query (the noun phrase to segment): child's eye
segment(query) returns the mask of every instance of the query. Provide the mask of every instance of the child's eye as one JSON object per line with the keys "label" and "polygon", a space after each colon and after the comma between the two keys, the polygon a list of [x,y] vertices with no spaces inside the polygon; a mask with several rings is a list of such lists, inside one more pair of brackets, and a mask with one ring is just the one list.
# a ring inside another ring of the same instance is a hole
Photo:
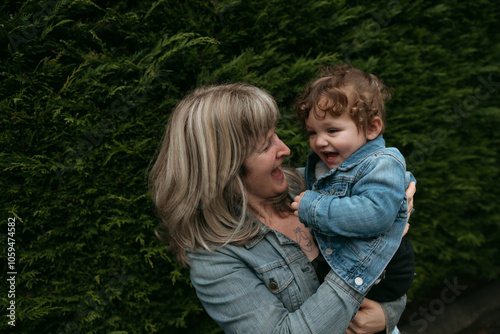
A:
{"label": "child's eye", "polygon": [[329,129],[327,132],[330,134],[334,134],[335,133],[339,131],[336,129]]}
{"label": "child's eye", "polygon": [[313,131],[309,131],[308,134],[310,137],[315,135],[317,133]]}

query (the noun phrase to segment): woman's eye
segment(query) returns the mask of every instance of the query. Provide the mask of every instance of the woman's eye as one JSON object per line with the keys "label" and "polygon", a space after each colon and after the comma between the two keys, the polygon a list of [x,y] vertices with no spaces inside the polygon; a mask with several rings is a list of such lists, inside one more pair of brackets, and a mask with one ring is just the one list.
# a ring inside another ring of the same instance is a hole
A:
{"label": "woman's eye", "polygon": [[264,148],[262,152],[266,152],[271,146],[272,144],[272,139],[270,139],[267,144]]}

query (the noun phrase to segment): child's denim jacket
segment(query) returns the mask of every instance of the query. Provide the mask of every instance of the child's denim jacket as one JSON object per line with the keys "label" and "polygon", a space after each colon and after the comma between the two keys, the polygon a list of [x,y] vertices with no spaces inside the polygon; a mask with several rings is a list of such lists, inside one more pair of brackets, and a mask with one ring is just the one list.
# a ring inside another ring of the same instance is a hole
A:
{"label": "child's denim jacket", "polygon": [[410,180],[410,173],[406,173],[405,159],[396,148],[386,148],[384,138],[380,135],[360,148],[338,167],[316,180],[315,169],[317,163],[325,163],[313,152],[309,155],[305,171],[305,177],[307,189],[299,204],[299,220],[313,229],[321,252],[333,270],[358,292],[365,293],[381,275],[398,248],[407,222],[407,201],[405,190]]}

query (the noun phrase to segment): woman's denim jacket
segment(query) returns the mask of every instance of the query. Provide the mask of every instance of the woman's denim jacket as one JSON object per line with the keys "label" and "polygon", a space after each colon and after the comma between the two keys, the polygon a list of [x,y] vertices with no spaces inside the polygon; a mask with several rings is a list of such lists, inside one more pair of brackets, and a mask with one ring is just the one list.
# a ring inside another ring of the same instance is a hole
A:
{"label": "woman's denim jacket", "polygon": [[[310,261],[297,243],[281,233],[271,229],[259,221],[260,233],[245,245],[227,245],[217,248],[212,251],[202,250],[195,252],[188,252],[191,280],[199,298],[207,312],[226,333],[290,333],[344,334],[347,325],[358,308],[363,296],[349,289],[345,282],[331,271],[321,285]],[[406,295],[393,302],[381,304],[385,314],[387,326],[387,333],[392,333],[405,306]]]}
{"label": "woman's denim jacket", "polygon": [[380,135],[360,148],[339,166],[316,180],[315,169],[318,162],[323,163],[315,152],[309,155],[305,171],[306,186],[313,191],[306,191],[301,200],[298,211],[300,221],[313,230],[320,249],[332,269],[352,288],[361,293],[366,293],[373,284],[381,275],[398,248],[407,222],[408,210],[405,190],[410,180],[411,173],[406,173],[405,159],[396,148],[386,148],[384,138]]}

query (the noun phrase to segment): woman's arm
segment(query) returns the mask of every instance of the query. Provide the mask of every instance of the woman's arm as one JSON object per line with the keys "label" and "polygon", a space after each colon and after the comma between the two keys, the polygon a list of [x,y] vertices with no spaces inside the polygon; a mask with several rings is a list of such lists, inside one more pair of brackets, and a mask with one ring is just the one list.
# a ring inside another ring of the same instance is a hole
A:
{"label": "woman's arm", "polygon": [[[275,261],[272,271],[276,271],[271,278],[261,279],[256,272],[255,268],[251,268],[236,252],[231,253],[228,249],[236,246],[228,246],[213,252],[202,251],[189,254],[191,269],[191,280],[198,296],[208,314],[213,318],[226,333],[295,333],[299,334],[314,333],[343,333],[359,307],[362,297],[359,295],[346,293],[344,289],[340,288],[333,273],[328,274],[323,284],[308,299],[298,287],[294,276],[283,261]],[[294,301],[293,310],[289,310],[282,301],[285,297]],[[239,247],[241,251],[245,251],[245,246]]]}

